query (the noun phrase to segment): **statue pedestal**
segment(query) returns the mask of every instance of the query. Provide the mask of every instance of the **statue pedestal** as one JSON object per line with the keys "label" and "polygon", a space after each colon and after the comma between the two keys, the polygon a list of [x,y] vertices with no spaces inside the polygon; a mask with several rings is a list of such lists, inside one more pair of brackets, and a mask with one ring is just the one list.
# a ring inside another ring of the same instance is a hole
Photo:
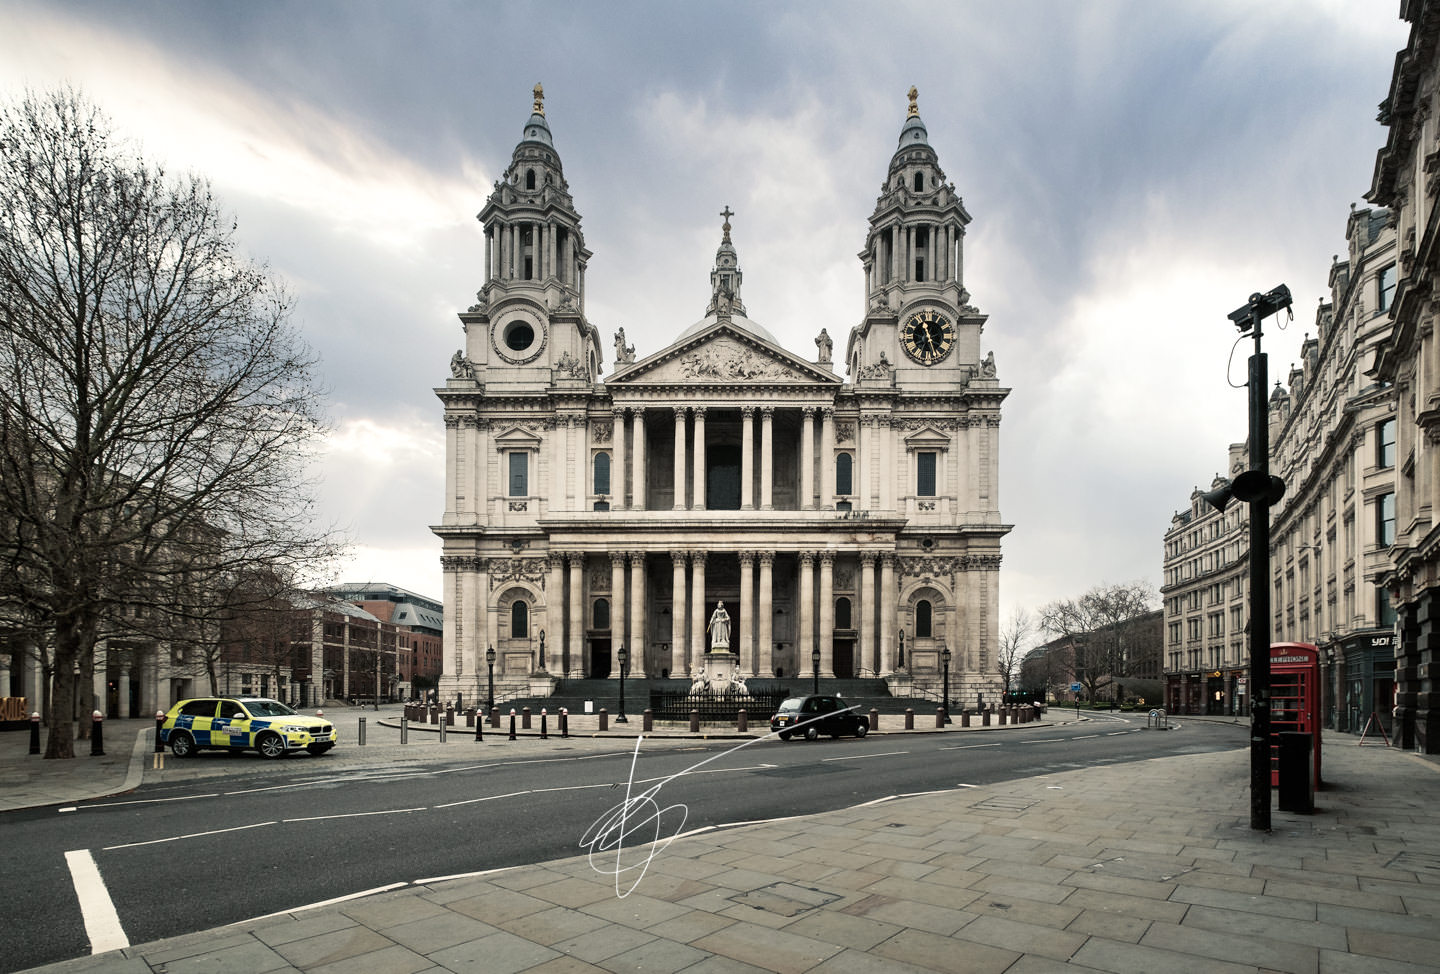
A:
{"label": "statue pedestal", "polygon": [[703,656],[699,666],[693,675],[695,682],[692,686],[692,694],[698,692],[697,687],[706,686],[711,694],[719,696],[734,692],[733,687],[736,680],[743,680],[738,654],[721,651],[710,651]]}

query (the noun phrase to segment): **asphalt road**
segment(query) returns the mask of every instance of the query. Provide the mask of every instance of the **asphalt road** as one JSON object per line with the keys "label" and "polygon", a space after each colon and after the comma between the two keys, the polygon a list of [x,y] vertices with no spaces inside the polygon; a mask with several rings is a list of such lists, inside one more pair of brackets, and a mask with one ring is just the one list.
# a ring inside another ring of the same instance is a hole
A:
{"label": "asphalt road", "polygon": [[345,765],[304,757],[281,763],[219,753],[202,754],[199,780],[142,787],[129,795],[78,805],[74,811],[34,810],[0,816],[6,841],[7,875],[25,878],[0,927],[0,971],[8,972],[89,954],[97,931],[138,944],[349,895],[431,879],[592,853],[609,869],[654,840],[696,829],[819,812],[906,794],[947,790],[1099,765],[1245,746],[1246,728],[1195,722],[1167,732],[1146,731],[1144,716],[1098,716],[1087,722],[986,734],[902,735],[821,741],[674,742],[649,739],[599,752],[592,743],[540,757],[519,757],[513,748],[487,747],[404,764]]}

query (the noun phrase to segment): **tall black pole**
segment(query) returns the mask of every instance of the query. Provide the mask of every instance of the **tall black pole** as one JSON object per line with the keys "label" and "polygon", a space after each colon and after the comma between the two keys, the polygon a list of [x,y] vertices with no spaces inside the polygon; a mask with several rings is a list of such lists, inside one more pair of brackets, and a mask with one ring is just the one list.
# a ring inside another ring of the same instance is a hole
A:
{"label": "tall black pole", "polygon": [[[1251,711],[1251,829],[1267,831],[1271,829],[1270,655],[1271,634],[1269,498],[1263,495],[1250,501],[1250,653],[1249,668]],[[1268,378],[1267,359],[1261,348],[1263,310],[1252,298],[1251,321],[1254,333],[1254,353],[1249,362],[1250,468],[1269,479],[1268,420]]]}

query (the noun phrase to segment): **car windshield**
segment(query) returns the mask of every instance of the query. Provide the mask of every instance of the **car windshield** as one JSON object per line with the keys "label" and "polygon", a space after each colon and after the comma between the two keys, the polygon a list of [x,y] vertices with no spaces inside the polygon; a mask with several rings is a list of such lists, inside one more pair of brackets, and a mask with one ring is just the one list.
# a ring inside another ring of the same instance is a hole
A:
{"label": "car windshield", "polygon": [[253,717],[278,717],[296,714],[296,711],[277,701],[267,699],[246,701],[245,705]]}
{"label": "car windshield", "polygon": [[803,698],[787,698],[779,704],[779,712],[795,712],[800,710]]}

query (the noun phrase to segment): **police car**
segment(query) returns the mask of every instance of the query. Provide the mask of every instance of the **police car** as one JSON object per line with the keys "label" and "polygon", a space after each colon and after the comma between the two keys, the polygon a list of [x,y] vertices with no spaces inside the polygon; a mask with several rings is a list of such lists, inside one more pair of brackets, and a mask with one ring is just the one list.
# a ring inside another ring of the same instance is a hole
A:
{"label": "police car", "polygon": [[302,749],[317,757],[334,747],[337,737],[334,726],[323,718],[302,715],[276,700],[257,697],[205,697],[183,700],[174,705],[166,715],[160,730],[161,739],[176,757],[192,756],[202,749],[256,750],[266,758],[277,758]]}

